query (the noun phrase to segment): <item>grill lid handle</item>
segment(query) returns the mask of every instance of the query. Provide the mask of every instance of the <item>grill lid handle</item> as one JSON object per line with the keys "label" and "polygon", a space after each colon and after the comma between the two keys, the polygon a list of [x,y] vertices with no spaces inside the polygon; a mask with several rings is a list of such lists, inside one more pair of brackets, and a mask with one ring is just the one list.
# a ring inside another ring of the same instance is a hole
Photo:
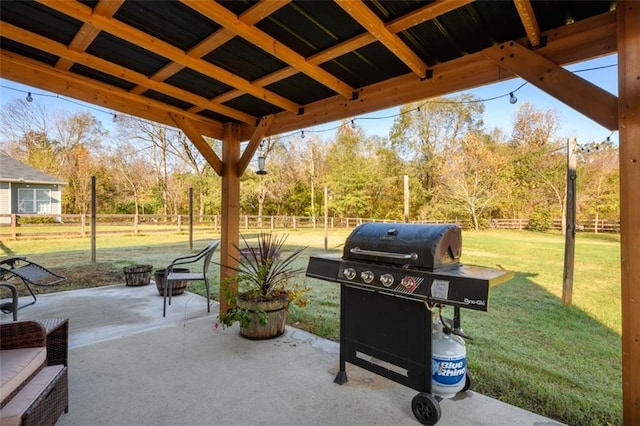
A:
{"label": "grill lid handle", "polygon": [[408,253],[410,254],[402,253],[397,253],[368,250],[360,249],[359,247],[355,247],[349,250],[352,254],[373,256],[380,257],[395,259],[401,259],[412,260],[414,261],[418,259],[418,253]]}

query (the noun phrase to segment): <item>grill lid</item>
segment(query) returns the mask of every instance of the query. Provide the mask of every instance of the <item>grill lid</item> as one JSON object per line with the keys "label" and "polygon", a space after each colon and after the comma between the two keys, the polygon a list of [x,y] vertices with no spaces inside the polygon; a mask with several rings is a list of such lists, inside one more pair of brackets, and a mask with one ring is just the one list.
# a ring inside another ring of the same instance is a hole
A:
{"label": "grill lid", "polygon": [[405,266],[412,266],[427,269],[438,269],[449,265],[458,264],[461,254],[461,228],[456,225],[428,225],[397,223],[365,223],[354,229],[345,242],[343,254],[343,260],[356,260]]}

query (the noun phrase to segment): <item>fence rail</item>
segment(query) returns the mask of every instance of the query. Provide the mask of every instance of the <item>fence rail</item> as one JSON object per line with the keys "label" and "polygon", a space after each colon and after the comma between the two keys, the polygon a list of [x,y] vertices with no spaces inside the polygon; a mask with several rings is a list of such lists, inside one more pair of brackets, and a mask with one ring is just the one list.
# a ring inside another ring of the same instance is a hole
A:
{"label": "fence rail", "polygon": [[[0,214],[0,238],[41,238],[65,236],[88,237],[90,233],[91,217],[87,215],[32,215]],[[96,218],[96,235],[119,234],[132,234],[170,232],[185,232],[189,230],[189,215],[154,215],[98,214]],[[241,230],[310,229],[324,229],[324,217],[294,216],[268,216],[242,215],[240,222]],[[577,231],[601,233],[620,233],[619,220],[585,220],[576,225]],[[328,228],[351,228],[366,222],[392,222],[387,219],[328,217]],[[221,220],[219,215],[199,215],[194,217],[193,230],[220,232]],[[486,222],[485,227],[493,229],[528,229],[529,219],[493,219]],[[472,227],[470,221],[453,220],[429,220],[415,221],[411,223],[434,224],[454,223],[464,228]],[[551,229],[561,229],[561,220],[557,218],[551,225]]]}

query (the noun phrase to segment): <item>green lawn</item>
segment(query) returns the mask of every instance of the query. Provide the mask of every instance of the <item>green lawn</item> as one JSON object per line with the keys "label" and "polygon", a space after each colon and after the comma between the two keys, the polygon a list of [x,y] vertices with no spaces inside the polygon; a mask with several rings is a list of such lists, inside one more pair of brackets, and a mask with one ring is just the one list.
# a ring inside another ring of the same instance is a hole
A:
{"label": "green lawn", "polygon": [[[572,308],[564,307],[561,302],[564,248],[564,237],[556,233],[533,233],[525,231],[464,231],[462,260],[464,264],[507,269],[517,272],[514,279],[492,289],[487,313],[462,309],[464,331],[475,339],[467,343],[469,367],[474,380],[474,390],[503,401],[572,425],[617,425],[622,423],[621,365],[620,248],[618,235],[598,235],[582,233],[577,235]],[[173,258],[188,251],[187,234],[170,234],[142,236],[100,236],[97,241],[97,262],[121,268],[132,263],[149,264],[161,269]],[[56,240],[0,241],[0,253],[4,255],[26,255],[51,267],[90,266],[90,239],[69,238]],[[291,307],[290,324],[334,340],[339,339],[339,285],[307,278],[307,283],[312,289],[312,303],[304,310]],[[289,230],[288,249],[298,246],[308,246],[305,255],[323,253],[323,230]],[[340,253],[348,231],[331,231],[328,243],[331,252]],[[199,232],[195,234],[194,251],[203,248],[208,240],[220,237]],[[218,292],[217,273],[215,269],[214,295]],[[307,256],[299,260],[301,266],[306,266]],[[202,292],[204,287],[192,286],[192,290]],[[249,239],[256,233],[246,233]]]}

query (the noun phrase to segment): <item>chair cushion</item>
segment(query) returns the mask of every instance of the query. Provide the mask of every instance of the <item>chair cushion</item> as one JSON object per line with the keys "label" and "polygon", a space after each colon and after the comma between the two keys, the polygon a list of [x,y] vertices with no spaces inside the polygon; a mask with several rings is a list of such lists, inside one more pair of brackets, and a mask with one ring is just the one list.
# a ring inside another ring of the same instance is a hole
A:
{"label": "chair cushion", "polygon": [[204,275],[201,273],[189,273],[173,272],[169,274],[167,279],[170,281],[179,281],[200,280],[204,280]]}
{"label": "chair cushion", "polygon": [[63,364],[45,367],[22,388],[0,411],[0,424],[3,426],[19,426],[22,422],[22,416],[38,397],[56,377],[64,367]]}
{"label": "chair cushion", "polygon": [[0,401],[2,401],[23,383],[46,362],[46,347],[36,347],[34,348],[25,348],[5,350],[0,351],[0,374],[1,378],[0,387]]}

